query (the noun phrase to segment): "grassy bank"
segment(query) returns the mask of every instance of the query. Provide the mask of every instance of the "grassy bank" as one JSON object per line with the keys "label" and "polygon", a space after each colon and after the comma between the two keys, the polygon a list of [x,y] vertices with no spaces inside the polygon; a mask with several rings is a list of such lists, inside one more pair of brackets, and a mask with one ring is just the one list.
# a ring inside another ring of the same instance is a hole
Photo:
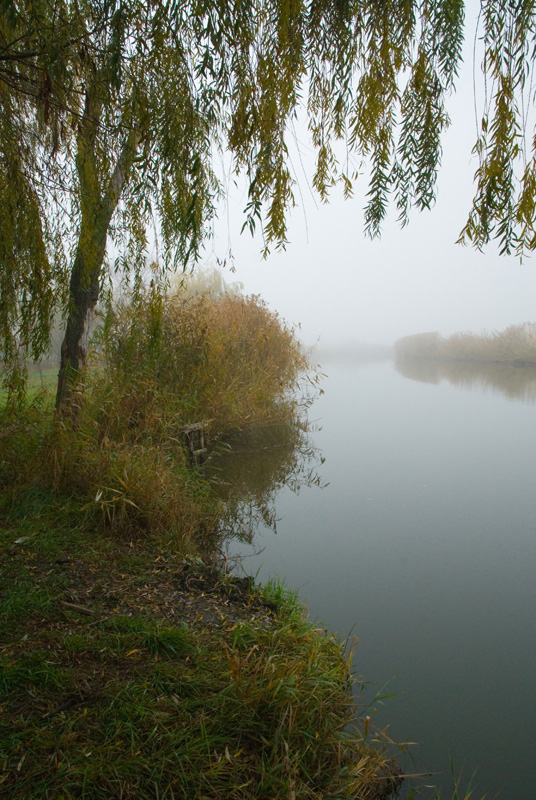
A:
{"label": "grassy bank", "polygon": [[524,366],[536,366],[536,323],[526,323],[521,325],[513,325],[499,332],[476,334],[466,332],[457,334],[444,338],[437,333],[423,333],[401,338],[395,344],[395,356],[398,361],[421,359],[458,361],[463,362],[509,364]]}
{"label": "grassy bank", "polygon": [[1,577],[0,672],[0,796],[14,800],[90,798],[137,800],[161,798],[383,798],[396,784],[389,761],[359,731],[348,727],[355,711],[348,688],[348,665],[339,642],[308,622],[295,598],[273,583],[261,589],[248,579],[232,577],[214,562],[94,529],[77,504],[48,491],[34,489],[14,502],[3,501],[0,518]]}

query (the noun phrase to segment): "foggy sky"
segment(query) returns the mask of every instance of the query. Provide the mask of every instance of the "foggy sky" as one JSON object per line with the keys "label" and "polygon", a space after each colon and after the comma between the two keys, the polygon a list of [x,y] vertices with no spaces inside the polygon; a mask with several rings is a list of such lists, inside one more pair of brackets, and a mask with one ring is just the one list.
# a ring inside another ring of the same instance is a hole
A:
{"label": "foggy sky", "polygon": [[246,198],[245,188],[228,183],[229,202],[223,206],[205,258],[206,265],[226,257],[230,248],[234,258],[235,273],[225,272],[226,280],[243,282],[246,293],[259,294],[290,323],[301,324],[303,341],[324,346],[356,342],[389,344],[405,334],[436,330],[445,336],[458,331],[500,330],[511,324],[536,320],[536,274],[534,258],[499,257],[496,245],[490,245],[483,254],[455,243],[470,208],[473,191],[472,179],[478,163],[471,153],[476,137],[473,89],[471,33],[464,49],[464,61],[457,84],[457,90],[447,105],[453,123],[443,139],[443,159],[439,176],[436,206],[429,212],[413,213],[409,226],[401,231],[396,220],[396,211],[390,214],[381,239],[372,241],[364,236],[363,212],[366,175],[353,199],[344,201],[339,190],[333,191],[330,204],[323,206],[311,191],[302,168],[303,161],[311,181],[311,153],[305,129],[298,132],[300,155],[291,155],[299,186],[295,191],[298,206],[290,217],[287,251],[261,259],[261,238],[252,239],[248,231],[240,235]]}

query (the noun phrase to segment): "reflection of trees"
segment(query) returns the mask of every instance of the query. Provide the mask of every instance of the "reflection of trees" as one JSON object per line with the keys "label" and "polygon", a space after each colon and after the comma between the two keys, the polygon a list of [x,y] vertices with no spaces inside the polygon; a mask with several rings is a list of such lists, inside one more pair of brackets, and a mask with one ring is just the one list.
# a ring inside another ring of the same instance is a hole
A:
{"label": "reflection of trees", "polygon": [[334,346],[324,345],[315,347],[314,353],[314,357],[321,364],[347,364],[355,368],[368,365],[367,364],[392,360],[393,356],[393,347],[390,345],[370,345],[359,343],[354,344],[340,345]]}
{"label": "reflection of trees", "polygon": [[536,403],[536,367],[496,363],[482,363],[426,359],[400,359],[396,358],[395,363],[397,371],[405,377],[422,382],[438,384],[441,380],[446,380],[455,385],[465,388],[477,387],[482,388],[489,388],[502,393],[513,399],[518,399],[530,403]]}
{"label": "reflection of trees", "polygon": [[395,360],[395,366],[398,372],[405,377],[422,382],[436,384],[440,382],[439,369],[439,362],[437,361],[422,358],[413,360],[397,357]]}
{"label": "reflection of trees", "polygon": [[224,503],[226,510],[222,525],[222,536],[228,531],[230,535],[251,543],[257,526],[262,523],[276,530],[274,499],[279,489],[285,486],[296,492],[303,486],[321,485],[315,466],[321,461],[318,451],[310,442],[306,423],[290,410],[288,415],[274,422],[237,431],[218,446],[208,460],[205,474]]}

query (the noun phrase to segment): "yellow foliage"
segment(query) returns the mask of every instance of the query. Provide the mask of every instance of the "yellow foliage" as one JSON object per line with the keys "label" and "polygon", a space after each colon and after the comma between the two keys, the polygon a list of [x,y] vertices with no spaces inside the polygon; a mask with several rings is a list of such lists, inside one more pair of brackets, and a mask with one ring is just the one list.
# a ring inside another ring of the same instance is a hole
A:
{"label": "yellow foliage", "polygon": [[56,488],[81,499],[88,513],[97,512],[103,523],[119,532],[172,541],[182,549],[192,549],[192,540],[208,540],[217,527],[222,501],[207,483],[192,475],[184,428],[194,423],[203,423],[205,447],[212,440],[237,429],[286,417],[298,403],[288,392],[308,363],[292,330],[257,297],[193,295],[180,291],[168,297],[155,285],[143,295],[109,314],[102,337],[101,365],[89,372],[81,396],[75,425],[58,418],[46,470]]}
{"label": "yellow foliage", "polygon": [[137,399],[138,411],[147,406],[147,391],[156,396],[163,410],[171,408],[183,424],[211,419],[215,432],[273,418],[278,415],[278,405],[289,400],[288,394],[300,375],[308,369],[308,362],[293,329],[289,327],[257,297],[246,297],[226,294],[215,298],[208,295],[194,296],[180,291],[166,298],[154,290],[143,302],[123,307],[116,315],[108,331],[106,343],[106,373],[117,388],[125,392],[124,408],[128,409],[132,403],[132,391]]}

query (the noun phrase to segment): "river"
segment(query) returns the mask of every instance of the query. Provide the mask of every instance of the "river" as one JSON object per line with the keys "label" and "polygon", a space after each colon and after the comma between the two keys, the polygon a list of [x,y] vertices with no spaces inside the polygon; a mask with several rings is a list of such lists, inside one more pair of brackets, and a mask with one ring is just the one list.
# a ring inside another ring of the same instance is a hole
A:
{"label": "river", "polygon": [[452,794],[451,761],[464,789],[472,776],[476,799],[486,792],[503,800],[518,800],[536,796],[533,773],[536,729],[536,431],[533,376],[521,380],[518,367],[511,378],[468,371],[456,375],[427,370],[401,375],[392,362],[368,363],[324,363],[324,393],[310,409],[314,440],[326,461],[317,467],[326,488],[304,487],[299,493],[282,487],[276,495],[277,533],[261,524],[251,546],[232,541],[228,550],[243,555],[243,570],[264,580],[276,574],[299,593],[311,615],[342,636],[352,634],[360,638],[354,653],[354,669],[367,683],[357,700],[366,703],[377,693],[394,696],[375,704],[374,722],[395,740],[416,742],[402,762],[409,771],[435,773],[419,782],[437,784],[445,798]]}

